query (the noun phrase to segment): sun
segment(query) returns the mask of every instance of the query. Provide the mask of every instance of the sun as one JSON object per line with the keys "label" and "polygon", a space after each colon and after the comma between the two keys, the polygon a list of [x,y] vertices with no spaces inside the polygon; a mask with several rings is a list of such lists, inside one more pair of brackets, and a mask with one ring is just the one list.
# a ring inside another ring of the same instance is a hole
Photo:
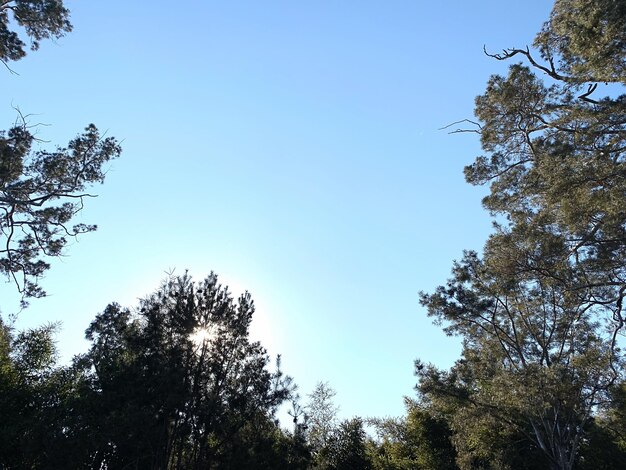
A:
{"label": "sun", "polygon": [[213,340],[216,335],[214,329],[208,326],[198,327],[194,331],[190,336],[191,341],[195,344],[199,346],[203,345],[205,342],[209,342]]}

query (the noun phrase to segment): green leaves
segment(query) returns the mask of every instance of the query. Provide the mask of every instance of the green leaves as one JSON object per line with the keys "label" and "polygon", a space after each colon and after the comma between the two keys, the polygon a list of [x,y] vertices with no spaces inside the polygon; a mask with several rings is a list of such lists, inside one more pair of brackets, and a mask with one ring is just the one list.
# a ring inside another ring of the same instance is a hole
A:
{"label": "green leaves", "polygon": [[[499,218],[481,256],[471,251],[453,266],[451,279],[432,294],[421,294],[421,302],[448,333],[464,337],[463,356],[447,374],[422,365],[415,371],[420,379],[419,389],[424,398],[448,411],[461,467],[466,468],[496,461],[504,456],[485,442],[486,435],[469,431],[472,420],[506,424],[509,436],[519,435],[544,453],[555,468],[572,468],[582,440],[596,410],[608,400],[612,386],[622,378],[624,359],[615,339],[626,323],[621,309],[626,289],[626,158],[626,99],[617,92],[598,98],[599,81],[626,84],[626,6],[619,0],[556,0],[551,17],[534,41],[544,62],[538,61],[529,49],[508,49],[494,58],[501,60],[522,56],[530,65],[512,64],[507,76],[491,76],[484,94],[477,98],[475,110],[484,154],[464,170],[468,183],[489,186],[490,192],[483,200],[484,207]],[[498,467],[522,468],[505,460]]]}
{"label": "green leaves", "polygon": [[576,82],[617,82],[626,83],[626,6],[621,0],[556,0],[550,19],[544,25],[541,32],[537,36],[534,44],[540,51],[544,60],[558,60],[558,66]]}

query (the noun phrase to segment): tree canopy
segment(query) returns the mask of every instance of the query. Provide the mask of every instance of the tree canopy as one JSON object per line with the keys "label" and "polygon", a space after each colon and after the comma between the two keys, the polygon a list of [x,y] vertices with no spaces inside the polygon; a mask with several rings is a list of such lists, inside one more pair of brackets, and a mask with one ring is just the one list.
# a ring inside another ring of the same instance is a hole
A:
{"label": "tree canopy", "polygon": [[267,353],[259,343],[250,341],[248,336],[254,305],[248,293],[234,301],[227,289],[219,284],[216,275],[212,274],[202,282],[194,283],[189,276],[169,277],[156,292],[141,301],[138,308],[132,310],[112,303],[97,316],[85,333],[91,344],[88,352],[75,358],[71,366],[57,366],[52,326],[16,334],[4,324],[0,324],[0,413],[3,419],[0,465],[5,468],[122,468],[165,469],[248,468],[306,468],[307,453],[301,442],[281,429],[275,418],[277,407],[291,397],[294,391],[292,380],[278,369],[270,371]]}
{"label": "tree canopy", "polygon": [[[0,59],[5,65],[9,62],[18,60],[24,57],[28,46],[18,32],[20,30],[27,36],[31,50],[38,50],[41,40],[61,37],[72,30],[72,26],[70,22],[70,12],[64,5],[63,0],[10,0],[2,2],[0,6]],[[19,27],[17,32],[15,26]]]}
{"label": "tree canopy", "polygon": [[13,280],[24,298],[40,296],[46,294],[37,281],[51,265],[44,258],[60,256],[69,238],[96,230],[96,225],[82,223],[71,225],[72,218],[82,210],[86,198],[93,197],[88,191],[88,187],[105,179],[105,164],[119,156],[122,149],[113,137],[103,137],[92,123],[65,147],[59,147],[52,151],[33,149],[35,138],[25,122],[4,132],[0,131],[0,272]]}
{"label": "tree canopy", "polygon": [[485,154],[464,170],[468,183],[491,187],[482,204],[495,216],[495,229],[481,255],[470,251],[454,266],[451,280],[432,294],[422,294],[421,301],[450,334],[460,335],[464,341],[463,356],[449,372],[443,372],[418,362],[419,391],[426,400],[454,399],[452,426],[461,468],[471,468],[480,458],[496,461],[493,445],[483,448],[469,444],[477,414],[497,428],[506,422],[507,441],[516,433],[541,452],[553,468],[572,469],[580,458],[580,449],[599,409],[609,403],[613,388],[623,380],[623,357],[617,341],[625,323],[622,306],[626,285],[626,214],[624,210],[626,121],[624,87],[626,6],[620,1],[556,0],[550,17],[534,40],[537,50],[512,48],[491,56],[503,61],[521,56],[528,64],[512,64],[507,75],[490,77],[485,93],[476,98],[477,128]]}
{"label": "tree canopy", "polygon": [[92,348],[80,361],[84,368],[94,402],[99,404],[100,414],[92,424],[99,447],[95,449],[103,465],[120,467],[132,463],[143,468],[238,468],[244,468],[255,459],[255,452],[270,452],[271,445],[258,440],[275,428],[274,417],[277,406],[289,398],[291,381],[279,371],[267,371],[269,359],[261,345],[248,339],[254,304],[247,292],[234,302],[227,289],[218,284],[216,275],[212,274],[197,285],[187,276],[171,277],[153,294],[142,301],[136,314],[115,304],[109,305],[94,321],[87,331],[87,338],[92,341]]}
{"label": "tree canopy", "polygon": [[[52,150],[41,150],[41,142],[35,136],[27,118],[18,111],[18,121],[6,131],[0,131],[0,272],[13,282],[22,295],[22,306],[27,305],[27,298],[46,295],[38,281],[50,266],[45,258],[60,256],[69,238],[96,230],[96,225],[82,223],[71,225],[72,218],[82,210],[86,198],[95,196],[87,191],[90,186],[104,181],[106,164],[120,155],[121,149],[115,138],[101,136],[95,125],[89,124],[83,132],[63,147],[58,146]],[[0,3],[0,59],[4,64],[21,59],[26,55],[26,44],[15,29],[15,27],[29,38],[31,50],[36,50],[43,39],[58,38],[71,31],[70,13],[61,0],[11,0]]]}

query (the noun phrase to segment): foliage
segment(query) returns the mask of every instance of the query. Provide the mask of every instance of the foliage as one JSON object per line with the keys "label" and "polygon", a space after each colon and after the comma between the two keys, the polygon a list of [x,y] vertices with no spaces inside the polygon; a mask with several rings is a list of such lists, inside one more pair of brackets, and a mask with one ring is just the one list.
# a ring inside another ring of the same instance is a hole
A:
{"label": "foliage", "polygon": [[0,415],[2,419],[0,430],[0,468],[63,468],[62,459],[57,447],[58,439],[62,432],[60,424],[64,419],[64,401],[72,386],[72,381],[66,370],[56,366],[56,349],[53,336],[56,329],[56,325],[49,325],[21,332],[17,334],[0,320]]}
{"label": "foliage", "polygon": [[338,409],[333,400],[337,392],[326,382],[318,382],[314,390],[308,395],[309,399],[306,409],[306,424],[307,430],[306,435],[308,443],[314,456],[318,455],[322,450],[329,445],[333,433],[337,426],[337,415]]}
{"label": "foliage", "polygon": [[[7,131],[0,131],[0,272],[15,283],[22,296],[21,302],[23,307],[27,305],[27,298],[46,295],[38,281],[49,267],[44,257],[59,257],[69,238],[97,229],[95,225],[82,224],[70,225],[71,220],[83,207],[85,198],[94,196],[87,192],[87,187],[104,181],[106,163],[120,155],[121,150],[114,138],[102,138],[93,123],[65,147],[58,147],[51,151],[32,148],[37,141],[26,119],[20,113],[18,122]],[[7,62],[18,60],[26,55],[26,45],[14,28],[18,27],[30,40],[30,50],[37,50],[41,40],[61,37],[72,29],[68,11],[61,0],[9,0],[0,3],[0,60],[8,67]]]}
{"label": "foliage", "polygon": [[621,467],[626,457],[626,451],[620,444],[620,438],[612,427],[613,423],[607,421],[601,417],[597,417],[590,422],[587,429],[585,438],[581,445],[580,452],[580,456],[577,468],[581,470],[608,470]]}
{"label": "foliage", "polygon": [[[461,469],[543,469],[549,467],[547,459],[533,442],[531,435],[532,429],[513,408],[507,408],[493,399],[489,401],[489,392],[496,392],[500,395],[506,395],[506,390],[495,390],[488,377],[479,382],[475,376],[481,372],[478,366],[470,364],[464,357],[456,363],[449,371],[443,371],[417,362],[417,369],[420,380],[418,388],[424,406],[435,416],[446,424],[453,447],[456,465]],[[485,391],[479,389],[484,382],[490,388]]]}
{"label": "foliage", "polygon": [[312,457],[311,468],[326,470],[368,469],[372,465],[367,446],[368,439],[364,429],[363,419],[357,417],[339,422],[337,418],[338,407],[333,403],[336,392],[327,382],[318,382],[312,392],[308,395],[309,400],[305,409],[304,433]]}
{"label": "foliage", "polygon": [[[595,408],[607,401],[609,389],[616,379],[621,365],[610,345],[611,337],[604,337],[596,319],[602,314],[601,307],[570,290],[567,283],[555,282],[552,277],[537,276],[535,271],[523,273],[510,270],[509,262],[517,254],[509,244],[501,245],[502,239],[497,235],[487,244],[485,260],[479,259],[475,253],[467,253],[462,262],[455,264],[452,278],[445,287],[439,287],[433,295],[422,295],[422,303],[427,306],[430,314],[447,323],[446,331],[450,334],[461,334],[464,339],[463,360],[458,363],[448,385],[464,389],[463,394],[452,390],[474,408],[507,422],[515,432],[524,434],[553,461],[571,468],[585,427]],[[433,387],[439,393],[446,393],[444,384],[429,367],[418,367],[417,371],[425,387]],[[425,385],[432,381],[440,384]]]}
{"label": "foliage", "polygon": [[61,37],[72,30],[72,26],[69,20],[70,12],[65,7],[62,0],[11,0],[2,2],[0,6],[0,60],[4,63],[21,59],[26,55],[26,45],[17,32],[11,28],[18,25],[29,38],[31,51],[38,49],[41,40]]}
{"label": "foliage", "polygon": [[[419,390],[423,399],[446,404],[460,468],[490,465],[522,469],[505,443],[518,439],[534,453],[539,448],[553,468],[572,469],[597,430],[595,414],[610,402],[612,389],[622,379],[623,359],[617,340],[624,326],[622,307],[626,286],[626,213],[623,208],[626,189],[624,152],[626,141],[625,95],[614,93],[626,84],[625,61],[626,8],[623,1],[601,0],[556,0],[550,19],[535,39],[540,60],[528,49],[508,49],[492,57],[502,60],[523,56],[531,65],[511,64],[508,75],[490,77],[485,93],[476,99],[477,128],[485,154],[464,170],[470,184],[490,184],[490,192],[482,203],[497,219],[494,233],[488,240],[482,256],[469,251],[454,267],[451,280],[432,294],[422,294],[421,302],[449,334],[461,335],[464,341],[463,356],[448,373],[418,363]],[[614,84],[604,97],[596,97],[601,81]],[[539,458],[538,469],[548,465]]]}
{"label": "foliage", "polygon": [[605,82],[626,81],[625,61],[626,57],[626,4],[620,0],[556,0],[550,19],[536,38],[535,45],[540,51],[543,59],[548,61],[558,59],[558,70],[577,82]]}
{"label": "foliage", "polygon": [[[624,113],[625,95],[619,95],[626,81],[622,73],[603,73],[604,68],[619,69],[624,68],[623,25],[626,20],[626,10],[622,2],[561,0],[556,2],[551,18],[537,38],[542,54],[551,62],[540,65],[527,50],[511,49],[495,57],[505,59],[521,54],[529,60],[534,69],[549,76],[552,82],[544,83],[530,68],[517,64],[511,66],[507,77],[495,76],[490,79],[485,94],[476,99],[476,114],[481,123],[480,133],[483,149],[490,155],[480,157],[466,169],[467,180],[472,184],[490,184],[490,193],[483,201],[488,211],[506,217],[511,233],[527,240],[530,247],[538,238],[558,237],[563,246],[558,259],[575,267],[573,282],[600,302],[611,303],[617,308],[623,295],[626,223],[626,214],[623,209],[623,196],[626,189],[624,150],[626,131]],[[593,58],[611,63],[594,66],[584,41],[600,44],[610,43],[614,51],[603,59],[593,53]],[[541,257],[535,256],[524,267],[548,274],[553,270],[552,262],[543,267]],[[593,97],[598,91],[598,80],[614,83],[612,92],[602,97]],[[582,24],[588,22],[598,38],[581,36]],[[608,37],[609,31],[617,31],[621,33]],[[590,73],[577,72],[579,66]],[[615,9],[603,10],[613,3]],[[604,77],[594,80],[596,74]]]}
{"label": "foliage", "polygon": [[358,469],[367,470],[371,468],[371,461],[367,449],[367,437],[364,428],[363,421],[359,418],[354,418],[340,422],[333,430],[330,438],[326,446],[321,449],[317,457],[317,461],[314,467],[325,470],[347,470]]}
{"label": "foliage", "polygon": [[276,408],[292,394],[291,380],[278,370],[273,373],[267,370],[269,358],[259,343],[249,341],[248,334],[254,306],[249,294],[243,294],[235,304],[226,288],[218,284],[216,275],[212,274],[202,282],[195,285],[188,276],[168,278],[157,292],[142,301],[137,316],[113,303],[98,316],[86,332],[93,345],[82,360],[85,372],[94,371],[89,377],[92,400],[99,403],[99,412],[92,424],[98,445],[94,451],[102,465],[113,466],[136,465],[142,468],[246,468],[273,450],[272,436],[279,432],[273,418]]}
{"label": "foliage", "polygon": [[395,418],[373,419],[369,422],[376,428],[377,440],[370,442],[370,453],[374,468],[378,470],[453,470],[457,468],[455,461],[456,453],[452,445],[451,439],[452,435],[447,420],[442,416],[437,416],[435,410],[411,400],[405,399],[405,403],[407,410],[406,416],[399,419]]}
{"label": "foliage", "polygon": [[[52,326],[15,334],[5,325],[0,325],[0,411],[3,417],[0,445],[0,468],[100,468],[182,469],[209,468],[307,469],[309,460],[308,448],[302,440],[280,429],[275,417],[276,408],[293,394],[294,387],[289,377],[268,370],[269,358],[259,343],[248,341],[248,330],[254,306],[247,292],[235,302],[213,274],[200,283],[193,283],[188,276],[171,277],[151,296],[143,300],[137,313],[111,303],[91,324],[86,336],[92,343],[88,353],[77,357],[70,367],[56,367]],[[212,333],[199,337],[198,327]]]}
{"label": "foliage", "polygon": [[33,150],[35,138],[28,127],[24,123],[0,134],[0,272],[15,282],[24,299],[30,297],[39,297],[46,294],[37,282],[50,266],[43,258],[61,256],[68,238],[97,229],[96,225],[80,224],[70,225],[72,218],[82,210],[85,198],[94,196],[86,192],[89,185],[103,182],[105,175],[105,164],[119,155],[121,150],[115,139],[102,137],[94,125],[90,125],[65,148],[58,148],[53,151]]}

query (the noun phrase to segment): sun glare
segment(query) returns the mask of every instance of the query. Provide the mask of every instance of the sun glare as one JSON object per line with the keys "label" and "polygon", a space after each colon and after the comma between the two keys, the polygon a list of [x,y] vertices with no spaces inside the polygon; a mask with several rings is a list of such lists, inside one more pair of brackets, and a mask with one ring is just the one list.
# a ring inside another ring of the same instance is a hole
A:
{"label": "sun glare", "polygon": [[201,345],[208,341],[211,341],[215,336],[215,332],[211,329],[207,327],[199,327],[191,334],[190,339],[197,345]]}

